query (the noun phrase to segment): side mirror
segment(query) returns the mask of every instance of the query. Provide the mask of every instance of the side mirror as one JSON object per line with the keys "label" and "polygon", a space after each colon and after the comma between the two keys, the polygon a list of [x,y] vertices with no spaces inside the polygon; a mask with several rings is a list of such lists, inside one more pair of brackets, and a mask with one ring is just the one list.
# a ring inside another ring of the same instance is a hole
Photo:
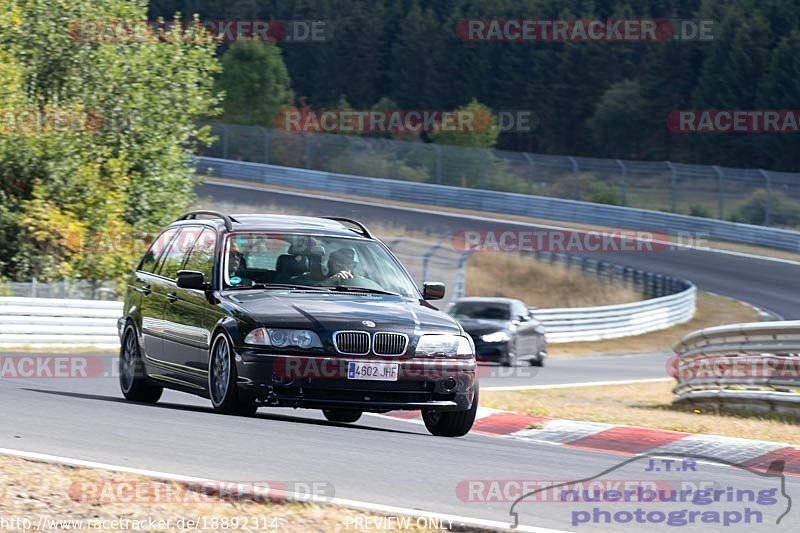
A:
{"label": "side mirror", "polygon": [[195,271],[182,270],[177,273],[177,286],[184,289],[205,290],[207,289],[205,282],[203,273]]}
{"label": "side mirror", "polygon": [[440,282],[425,282],[423,285],[423,300],[440,300],[444,298],[446,290],[445,284]]}

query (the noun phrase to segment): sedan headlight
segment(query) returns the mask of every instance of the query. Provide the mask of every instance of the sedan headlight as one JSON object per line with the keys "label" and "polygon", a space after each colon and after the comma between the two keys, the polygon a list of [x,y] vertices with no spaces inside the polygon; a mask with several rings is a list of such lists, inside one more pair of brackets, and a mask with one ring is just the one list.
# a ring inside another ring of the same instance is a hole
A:
{"label": "sedan headlight", "polygon": [[421,336],[416,349],[416,356],[435,357],[474,357],[474,349],[470,340],[465,337],[457,335],[435,334]]}
{"label": "sedan headlight", "polygon": [[321,348],[322,344],[320,338],[314,331],[306,330],[278,329],[268,328],[256,328],[247,335],[244,342],[253,345],[271,346],[280,348],[291,347],[296,347],[304,349],[317,348]]}
{"label": "sedan headlight", "polygon": [[506,331],[498,331],[489,334],[483,335],[481,338],[482,341],[488,343],[500,343],[509,341],[511,337]]}

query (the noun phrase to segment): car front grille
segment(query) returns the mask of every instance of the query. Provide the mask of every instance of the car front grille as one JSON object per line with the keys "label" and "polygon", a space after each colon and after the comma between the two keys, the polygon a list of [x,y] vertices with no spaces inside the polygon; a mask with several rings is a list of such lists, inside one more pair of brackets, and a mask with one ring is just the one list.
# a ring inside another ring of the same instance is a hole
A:
{"label": "car front grille", "polygon": [[409,339],[407,335],[401,333],[387,332],[378,332],[371,336],[369,332],[361,331],[339,331],[334,333],[333,339],[336,350],[340,353],[346,355],[367,355],[371,353],[380,356],[399,356],[404,354],[409,344]]}
{"label": "car front grille", "polygon": [[408,343],[408,336],[399,333],[383,332],[379,332],[374,334],[373,345],[373,350],[376,355],[387,356],[398,356],[405,353]]}
{"label": "car front grille", "polygon": [[369,333],[361,331],[339,331],[334,334],[334,344],[338,352],[347,355],[367,355],[370,351],[370,337]]}

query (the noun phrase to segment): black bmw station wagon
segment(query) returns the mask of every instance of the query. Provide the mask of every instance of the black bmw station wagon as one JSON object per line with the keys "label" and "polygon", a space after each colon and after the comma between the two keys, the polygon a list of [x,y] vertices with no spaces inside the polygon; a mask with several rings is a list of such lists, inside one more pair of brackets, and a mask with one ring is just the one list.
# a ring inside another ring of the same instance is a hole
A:
{"label": "black bmw station wagon", "polygon": [[261,215],[227,215],[212,211],[191,211],[157,236],[131,277],[119,330],[121,340],[120,385],[127,400],[156,403],[165,387],[209,398],[215,411],[250,416],[262,405],[321,409],[328,421],[355,422],[363,412],[386,412],[392,410],[420,410],[427,429],[436,436],[462,436],[473,426],[478,404],[474,343],[456,321],[427,302],[443,298],[445,287],[440,283],[425,283],[421,292],[391,251],[360,223],[348,219]]}

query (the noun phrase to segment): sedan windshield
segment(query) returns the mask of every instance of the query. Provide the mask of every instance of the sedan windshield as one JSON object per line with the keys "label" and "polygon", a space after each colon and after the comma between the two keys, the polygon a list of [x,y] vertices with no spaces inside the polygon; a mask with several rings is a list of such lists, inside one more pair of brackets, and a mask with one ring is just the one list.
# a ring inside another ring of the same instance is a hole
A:
{"label": "sedan windshield", "polygon": [[510,307],[508,304],[479,302],[462,302],[455,305],[449,312],[454,318],[497,320],[510,320]]}
{"label": "sedan windshield", "polygon": [[225,247],[224,283],[226,288],[297,288],[310,287],[353,292],[391,293],[414,298],[420,297],[417,288],[390,252],[382,245],[374,241],[357,238],[312,236],[301,234],[281,234],[261,232],[232,234],[228,239]]}

